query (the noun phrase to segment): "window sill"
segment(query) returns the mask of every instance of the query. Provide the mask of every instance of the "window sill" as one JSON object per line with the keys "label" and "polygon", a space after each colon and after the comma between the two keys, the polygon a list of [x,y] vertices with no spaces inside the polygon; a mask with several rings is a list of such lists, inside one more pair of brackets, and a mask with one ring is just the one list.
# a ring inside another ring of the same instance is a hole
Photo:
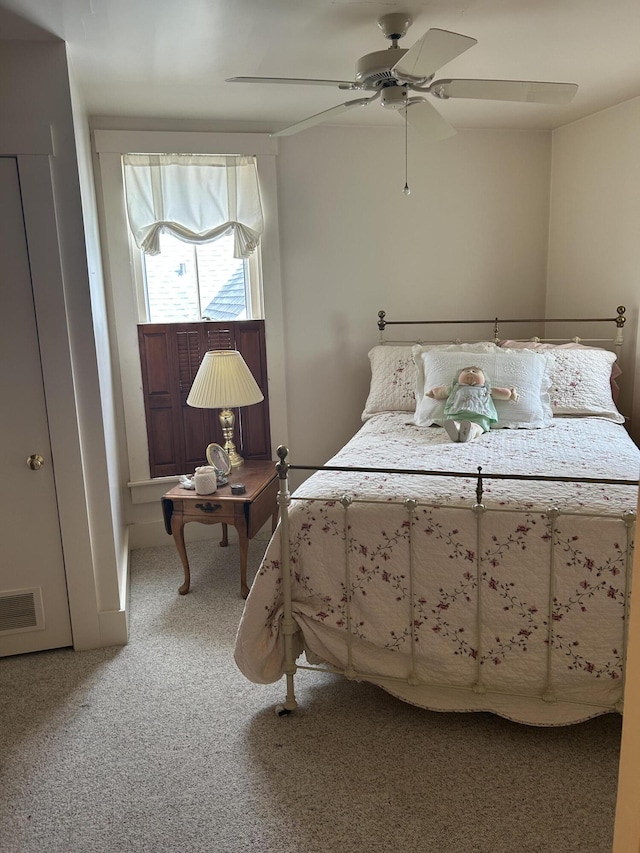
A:
{"label": "window sill", "polygon": [[152,503],[160,500],[168,490],[179,482],[179,476],[173,475],[174,476],[161,477],[153,479],[140,481],[134,481],[127,484],[130,490],[132,503],[137,504]]}

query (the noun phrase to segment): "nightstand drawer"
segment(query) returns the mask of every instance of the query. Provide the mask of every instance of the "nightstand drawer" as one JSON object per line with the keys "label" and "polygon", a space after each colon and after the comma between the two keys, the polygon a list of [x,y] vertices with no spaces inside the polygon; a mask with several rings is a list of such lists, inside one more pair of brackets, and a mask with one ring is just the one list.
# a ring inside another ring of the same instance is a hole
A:
{"label": "nightstand drawer", "polygon": [[[200,500],[183,501],[182,511],[185,521],[213,521],[233,524],[235,517],[235,513],[234,506],[226,502],[216,501],[214,496],[209,497],[204,497]],[[174,511],[179,508],[174,507]]]}

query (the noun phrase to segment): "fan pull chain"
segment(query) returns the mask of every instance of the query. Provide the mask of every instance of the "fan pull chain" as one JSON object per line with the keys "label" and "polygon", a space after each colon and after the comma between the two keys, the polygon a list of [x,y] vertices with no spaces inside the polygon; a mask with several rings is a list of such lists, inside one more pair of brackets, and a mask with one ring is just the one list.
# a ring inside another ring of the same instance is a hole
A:
{"label": "fan pull chain", "polygon": [[410,189],[408,183],[408,106],[405,109],[405,184],[403,190],[403,194],[406,196],[410,195]]}

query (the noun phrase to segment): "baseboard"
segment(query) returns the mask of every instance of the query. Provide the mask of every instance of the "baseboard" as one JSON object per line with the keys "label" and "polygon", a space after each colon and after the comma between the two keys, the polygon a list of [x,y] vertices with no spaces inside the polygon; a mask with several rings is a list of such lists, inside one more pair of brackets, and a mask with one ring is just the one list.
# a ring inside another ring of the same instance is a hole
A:
{"label": "baseboard", "polygon": [[119,579],[120,609],[108,611],[98,611],[99,640],[96,644],[86,645],[74,643],[74,650],[79,651],[96,648],[105,648],[115,646],[122,646],[128,644],[129,630],[130,576],[130,529],[126,528],[123,535],[121,556],[120,554],[121,568],[119,572]]}
{"label": "baseboard", "polygon": [[126,645],[128,641],[128,611],[125,609],[116,611],[103,611],[99,613],[99,620],[101,644],[102,648],[106,647]]}

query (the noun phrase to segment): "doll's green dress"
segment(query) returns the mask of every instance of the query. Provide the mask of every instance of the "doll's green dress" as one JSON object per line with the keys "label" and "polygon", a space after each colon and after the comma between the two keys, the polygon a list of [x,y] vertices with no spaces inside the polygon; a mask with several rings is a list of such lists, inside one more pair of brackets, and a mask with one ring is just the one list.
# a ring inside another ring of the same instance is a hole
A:
{"label": "doll's green dress", "polygon": [[445,405],[444,414],[446,419],[457,420],[467,420],[480,425],[484,432],[489,432],[492,423],[498,422],[498,415],[491,394],[490,386],[486,383],[482,386],[459,384],[456,380],[453,384]]}

